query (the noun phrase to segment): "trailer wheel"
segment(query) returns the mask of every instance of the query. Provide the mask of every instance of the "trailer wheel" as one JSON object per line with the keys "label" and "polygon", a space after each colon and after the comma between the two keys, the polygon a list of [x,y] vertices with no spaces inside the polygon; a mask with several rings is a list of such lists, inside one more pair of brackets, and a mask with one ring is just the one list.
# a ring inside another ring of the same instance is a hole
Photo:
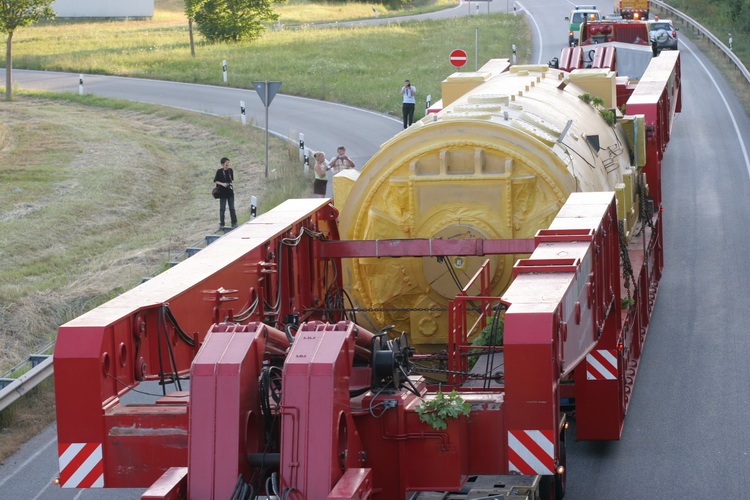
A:
{"label": "trailer wheel", "polygon": [[563,430],[560,437],[560,457],[559,455],[560,464],[563,468],[563,472],[560,474],[555,474],[554,479],[555,500],[560,500],[564,498],[566,488],[567,474],[566,451],[566,432]]}
{"label": "trailer wheel", "polygon": [[562,500],[565,494],[567,477],[566,450],[566,433],[564,428],[560,435],[560,446],[558,466],[562,466],[563,472],[559,474],[541,476],[539,492],[539,498],[543,500]]}
{"label": "trailer wheel", "polygon": [[556,494],[555,487],[555,476],[547,475],[542,475],[539,486],[539,500],[556,500],[555,495]]}

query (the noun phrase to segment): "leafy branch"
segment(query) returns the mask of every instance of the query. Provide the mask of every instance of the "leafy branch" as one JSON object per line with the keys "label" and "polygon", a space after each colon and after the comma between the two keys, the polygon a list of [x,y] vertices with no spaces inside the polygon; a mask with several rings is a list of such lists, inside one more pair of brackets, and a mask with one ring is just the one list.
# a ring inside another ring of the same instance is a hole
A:
{"label": "leafy branch", "polygon": [[447,418],[459,418],[461,415],[468,416],[471,410],[469,403],[465,402],[455,389],[447,395],[439,389],[434,399],[422,402],[416,409],[421,421],[429,425],[436,430],[443,430],[447,429]]}

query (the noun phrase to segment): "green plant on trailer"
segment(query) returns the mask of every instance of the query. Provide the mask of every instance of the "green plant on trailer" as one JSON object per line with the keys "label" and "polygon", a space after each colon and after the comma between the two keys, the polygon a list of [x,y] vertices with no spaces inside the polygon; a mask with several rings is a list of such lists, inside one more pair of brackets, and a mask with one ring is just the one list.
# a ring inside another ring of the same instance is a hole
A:
{"label": "green plant on trailer", "polygon": [[615,123],[615,113],[611,110],[604,107],[604,101],[602,98],[591,95],[587,91],[579,96],[582,101],[592,106],[597,109],[599,113],[602,118],[609,126],[613,126]]}
{"label": "green plant on trailer", "polygon": [[465,402],[455,389],[447,395],[441,390],[438,391],[434,399],[422,402],[416,409],[421,421],[429,425],[436,430],[443,430],[447,429],[447,419],[452,418],[459,418],[461,415],[468,416],[471,410],[469,403]]}

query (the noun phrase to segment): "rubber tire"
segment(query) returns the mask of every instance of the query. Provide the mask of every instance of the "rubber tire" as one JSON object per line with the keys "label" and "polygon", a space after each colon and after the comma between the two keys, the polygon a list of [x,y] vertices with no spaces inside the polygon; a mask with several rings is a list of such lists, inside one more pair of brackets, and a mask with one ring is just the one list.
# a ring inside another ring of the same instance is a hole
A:
{"label": "rubber tire", "polygon": [[560,456],[559,459],[564,471],[562,475],[555,474],[554,479],[555,500],[561,500],[565,497],[567,478],[567,467],[566,444],[566,438],[565,431],[563,429],[560,442],[561,442]]}
{"label": "rubber tire", "polygon": [[555,495],[556,494],[555,487],[555,480],[554,476],[544,475],[541,479],[539,487],[539,500],[556,500]]}

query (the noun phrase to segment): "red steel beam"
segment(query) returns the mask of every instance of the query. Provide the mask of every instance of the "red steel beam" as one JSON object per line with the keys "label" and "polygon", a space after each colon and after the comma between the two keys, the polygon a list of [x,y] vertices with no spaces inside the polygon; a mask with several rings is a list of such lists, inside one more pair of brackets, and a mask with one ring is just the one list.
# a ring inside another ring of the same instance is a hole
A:
{"label": "red steel beam", "polygon": [[496,239],[492,240],[474,239],[408,239],[325,241],[318,242],[321,258],[408,257],[453,256],[508,254],[530,254],[535,248],[534,238],[527,239]]}

